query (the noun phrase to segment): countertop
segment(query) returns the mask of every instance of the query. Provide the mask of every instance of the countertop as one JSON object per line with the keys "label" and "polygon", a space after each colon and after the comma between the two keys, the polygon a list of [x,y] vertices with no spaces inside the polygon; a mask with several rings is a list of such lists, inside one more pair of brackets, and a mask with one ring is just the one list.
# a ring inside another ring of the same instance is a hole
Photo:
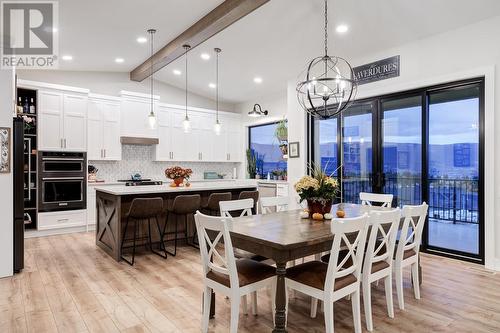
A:
{"label": "countertop", "polygon": [[192,182],[190,187],[172,187],[168,184],[151,186],[136,186],[114,185],[103,184],[102,185],[94,185],[94,190],[114,195],[126,195],[143,194],[189,192],[219,190],[226,190],[246,188],[256,187],[255,181],[237,180],[231,181],[219,181],[221,182],[208,181]]}

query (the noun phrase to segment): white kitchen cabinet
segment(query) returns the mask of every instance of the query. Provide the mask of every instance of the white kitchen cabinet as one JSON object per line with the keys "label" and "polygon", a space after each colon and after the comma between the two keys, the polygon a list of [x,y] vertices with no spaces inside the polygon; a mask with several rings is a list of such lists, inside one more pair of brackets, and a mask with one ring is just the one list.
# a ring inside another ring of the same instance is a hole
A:
{"label": "white kitchen cabinet", "polygon": [[67,210],[69,211],[64,211],[48,212],[38,213],[38,229],[39,231],[55,229],[59,229],[77,227],[85,226],[87,222],[86,210]]}
{"label": "white kitchen cabinet", "polygon": [[227,146],[228,134],[225,126],[222,123],[222,129],[220,135],[214,135],[213,140],[213,148],[214,146],[213,155],[213,160],[216,162],[227,162],[228,160],[228,153]]}
{"label": "white kitchen cabinet", "polygon": [[198,138],[199,132],[197,131],[198,119],[195,115],[191,114],[189,115],[191,124],[191,130],[189,133],[185,133],[183,129],[182,123],[185,118],[185,111],[181,110],[175,110],[172,114],[172,124],[171,128],[172,132],[172,146],[173,160],[178,161],[199,161],[199,151],[198,146],[199,142]]}
{"label": "white kitchen cabinet", "polygon": [[88,130],[88,160],[121,160],[120,125],[120,103],[116,98],[112,97],[93,95],[89,101],[88,120],[87,126]]}
{"label": "white kitchen cabinet", "polygon": [[38,122],[39,130],[39,150],[61,150],[63,146],[63,93],[58,92],[46,91],[42,90],[38,92],[39,104],[39,124]]}
{"label": "white kitchen cabinet", "polygon": [[157,115],[158,132],[158,136],[159,142],[156,146],[155,151],[155,161],[169,161],[173,160],[172,141],[172,130],[171,126],[172,122],[172,115],[173,109],[163,106],[158,106],[156,115]]}
{"label": "white kitchen cabinet", "polygon": [[[149,125],[148,117],[151,110],[151,102],[150,95],[146,94],[134,93],[125,91],[121,91],[121,135],[130,137],[153,138],[158,138],[158,133],[157,129],[152,129]],[[158,96],[154,96],[155,110],[157,109],[157,102],[159,98]]]}
{"label": "white kitchen cabinet", "polygon": [[65,151],[87,151],[87,113],[88,99],[85,94],[70,94],[59,91],[41,90],[39,94],[40,105],[39,110],[39,136],[40,140],[39,149],[48,151],[52,150]]}

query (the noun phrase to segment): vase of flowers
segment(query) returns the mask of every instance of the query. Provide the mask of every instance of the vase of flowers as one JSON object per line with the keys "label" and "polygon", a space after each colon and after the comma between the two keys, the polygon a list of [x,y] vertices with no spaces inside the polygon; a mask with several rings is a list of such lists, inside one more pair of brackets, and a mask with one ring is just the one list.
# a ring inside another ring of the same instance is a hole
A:
{"label": "vase of flowers", "polygon": [[310,217],[311,217],[316,213],[323,214],[330,213],[334,198],[336,197],[339,191],[339,185],[337,180],[328,175],[319,167],[313,167],[310,175],[302,177],[295,185],[295,189],[299,196],[301,201],[307,200]]}
{"label": "vase of flowers", "polygon": [[186,169],[182,168],[178,166],[173,166],[175,167],[168,168],[165,170],[165,174],[167,178],[172,180],[173,181],[171,185],[171,186],[176,187],[177,187],[181,186],[184,182],[184,180],[189,180],[190,177],[192,173],[192,170],[188,168]]}

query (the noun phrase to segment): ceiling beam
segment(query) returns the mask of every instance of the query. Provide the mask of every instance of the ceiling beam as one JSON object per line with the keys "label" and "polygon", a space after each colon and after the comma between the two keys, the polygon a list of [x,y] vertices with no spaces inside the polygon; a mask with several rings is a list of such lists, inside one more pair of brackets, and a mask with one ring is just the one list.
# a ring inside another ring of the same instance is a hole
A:
{"label": "ceiling beam", "polygon": [[[202,43],[266,3],[271,0],[226,0],[178,36],[171,41],[152,56],[154,73],[158,71],[184,54],[183,44],[188,44],[193,48]],[[133,81],[141,81],[150,76],[151,70],[151,57],[130,72],[130,79]]]}

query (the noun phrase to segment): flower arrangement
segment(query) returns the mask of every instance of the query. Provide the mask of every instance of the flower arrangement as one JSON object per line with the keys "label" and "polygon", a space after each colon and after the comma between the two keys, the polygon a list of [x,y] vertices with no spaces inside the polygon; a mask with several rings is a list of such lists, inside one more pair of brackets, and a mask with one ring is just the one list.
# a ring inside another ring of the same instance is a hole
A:
{"label": "flower arrangement", "polygon": [[175,186],[178,186],[184,182],[184,179],[189,179],[193,172],[190,168],[185,169],[178,166],[173,166],[175,167],[167,168],[165,171],[165,176],[170,179],[174,181]]}
{"label": "flower arrangement", "polygon": [[34,128],[35,124],[35,119],[32,117],[28,117],[30,116],[23,115],[22,117],[24,124],[24,129],[28,131]]}
{"label": "flower arrangement", "polygon": [[311,216],[315,213],[325,214],[330,212],[333,200],[337,195],[339,191],[339,184],[337,180],[326,174],[327,173],[318,166],[314,166],[311,170],[311,175],[303,176],[294,186],[300,198],[301,202],[306,200],[308,204],[309,210]]}

